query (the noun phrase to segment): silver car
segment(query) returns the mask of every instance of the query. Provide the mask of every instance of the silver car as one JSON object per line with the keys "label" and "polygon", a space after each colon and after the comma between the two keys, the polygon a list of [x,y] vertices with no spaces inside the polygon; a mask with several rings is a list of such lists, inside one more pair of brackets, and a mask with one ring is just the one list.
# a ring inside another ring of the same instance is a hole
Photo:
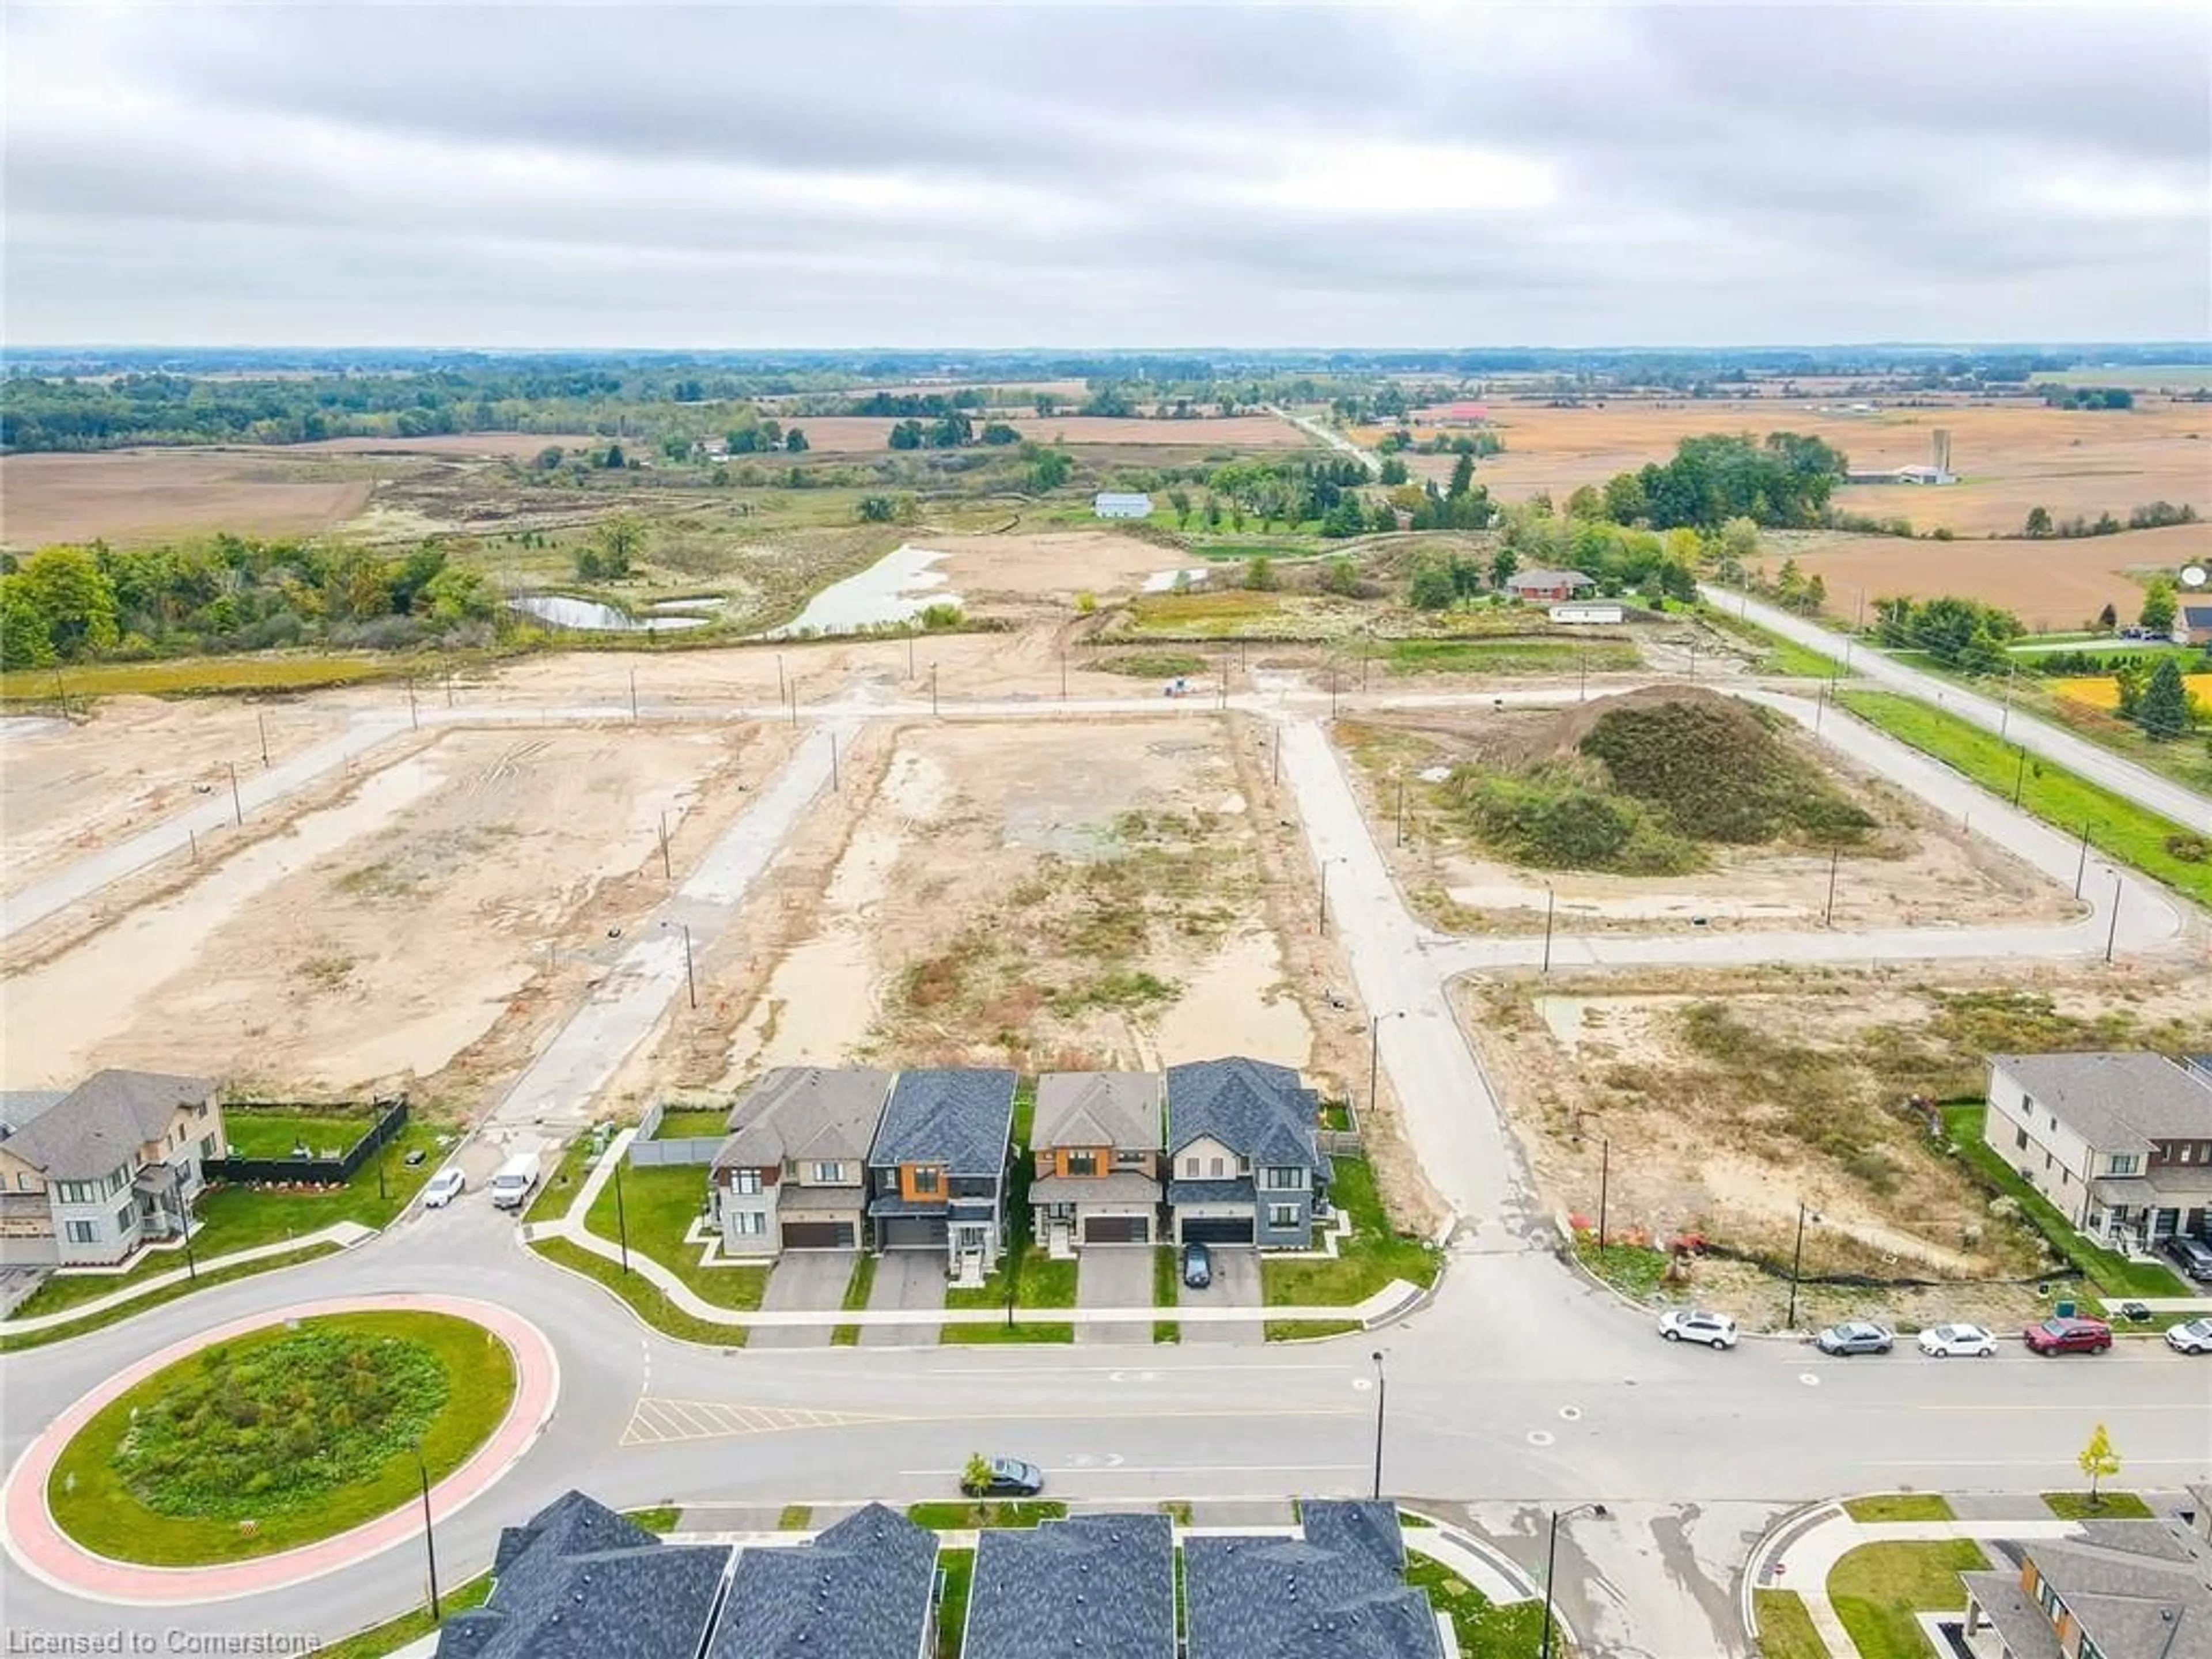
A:
{"label": "silver car", "polygon": [[1893,1333],[1877,1324],[1863,1321],[1849,1321],[1828,1328],[1819,1333],[1814,1341],[1822,1352],[1832,1355],[1890,1352],[1893,1344]]}
{"label": "silver car", "polygon": [[423,1188],[422,1201],[425,1208],[438,1208],[446,1206],[465,1188],[465,1176],[459,1168],[450,1166],[434,1174]]}
{"label": "silver car", "polygon": [[1922,1352],[1935,1357],[1990,1357],[1995,1354],[1997,1344],[1993,1334],[1983,1328],[1971,1323],[1944,1323],[1923,1329],[1917,1336],[1917,1346]]}
{"label": "silver car", "polygon": [[2165,1334],[2166,1342],[2179,1352],[2193,1355],[2212,1352],[2212,1318],[2198,1318],[2169,1328]]}
{"label": "silver car", "polygon": [[1737,1323],[1729,1316],[1701,1310],[1675,1310],[1664,1314],[1658,1322],[1658,1332],[1666,1340],[1702,1342],[1717,1350],[1735,1347],[1738,1340]]}

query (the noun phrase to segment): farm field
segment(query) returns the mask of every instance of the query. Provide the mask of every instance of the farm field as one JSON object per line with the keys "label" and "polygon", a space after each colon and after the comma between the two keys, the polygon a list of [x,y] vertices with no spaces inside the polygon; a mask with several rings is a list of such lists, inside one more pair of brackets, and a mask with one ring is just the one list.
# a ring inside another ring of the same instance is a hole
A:
{"label": "farm field", "polygon": [[122,545],[222,531],[246,536],[295,535],[326,531],[359,514],[368,502],[377,472],[373,464],[321,459],[289,450],[161,449],[0,456],[0,544],[25,550],[52,543],[103,539]]}
{"label": "farm field", "polygon": [[1806,543],[1789,550],[1808,577],[1818,574],[1826,584],[1831,614],[1849,617],[1863,592],[1870,605],[1877,597],[1902,595],[1925,599],[1948,593],[1974,598],[2013,611],[2033,631],[2080,629],[2108,604],[2130,620],[2142,605],[2143,587],[2124,573],[2132,568],[2172,569],[2191,558],[2212,555],[2212,524],[2194,524],[2078,539],[1933,542],[1888,537],[1864,537]]}
{"label": "farm field", "polygon": [[[2111,711],[2118,708],[2118,682],[2108,677],[2068,678],[2056,681],[2052,689],[2059,696],[2094,708]],[[2212,673],[2185,674],[2183,683],[2187,691],[2197,698],[2212,700]]]}
{"label": "farm field", "polygon": [[363,775],[339,799],[300,811],[284,830],[208,863],[185,886],[119,913],[110,926],[36,955],[38,939],[15,942],[6,1010],[4,1075],[9,1086],[52,1086],[104,1063],[222,1076],[236,1086],[349,1093],[386,1086],[468,1086],[522,1060],[535,1022],[563,1005],[615,959],[621,930],[665,891],[658,855],[658,815],[668,811],[678,858],[689,858],[742,802],[732,780],[787,741],[778,727],[713,731],[452,731]]}

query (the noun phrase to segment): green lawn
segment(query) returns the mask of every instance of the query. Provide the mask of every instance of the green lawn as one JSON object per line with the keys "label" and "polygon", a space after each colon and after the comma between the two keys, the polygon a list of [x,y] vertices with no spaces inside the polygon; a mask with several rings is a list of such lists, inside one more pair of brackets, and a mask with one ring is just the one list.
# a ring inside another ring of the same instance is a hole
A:
{"label": "green lawn", "polygon": [[1867,1522],[1948,1521],[1955,1518],[1951,1506],[1942,1494],[1899,1492],[1853,1498],[1844,1501],[1844,1510],[1853,1520]]}
{"label": "green lawn", "polygon": [[1262,1256],[1263,1302],[1269,1306],[1355,1304],[1398,1279],[1422,1287],[1432,1284],[1440,1266],[1437,1253],[1425,1242],[1392,1231],[1367,1162],[1342,1157],[1335,1161],[1331,1200],[1351,1215],[1353,1231],[1334,1260],[1285,1260]]}
{"label": "green lawn", "polygon": [[1759,1589],[1753,1592],[1758,1647],[1764,1659],[1833,1659],[1813,1624],[1801,1596],[1796,1591]]}
{"label": "green lawn", "polygon": [[[851,1312],[865,1310],[868,1304],[877,1267],[877,1257],[864,1250],[857,1254],[854,1269],[844,1292],[841,1310]],[[831,1346],[858,1346],[862,1328],[856,1324],[840,1324],[832,1331]]]}
{"label": "green lawn", "polygon": [[197,1280],[186,1279],[144,1293],[119,1306],[33,1332],[0,1336],[0,1352],[15,1352],[45,1346],[97,1330],[198,1291],[261,1273],[295,1266],[337,1252],[341,1246],[325,1243],[201,1273]]}
{"label": "green lawn", "polygon": [[[345,1638],[313,1650],[319,1659],[380,1659],[432,1634],[435,1629],[426,1605]],[[441,1613],[448,1616],[483,1605],[493,1589],[493,1581],[488,1571],[452,1589],[441,1592]]]}
{"label": "green lawn", "polygon": [[948,1289],[945,1305],[949,1308],[983,1309],[1005,1307],[1008,1299],[1008,1274],[1012,1273],[1017,1310],[1074,1307],[1076,1300],[1077,1262],[1073,1259],[1054,1261],[1047,1251],[1029,1243],[1018,1231],[1014,1244],[979,1289]]}
{"label": "green lawn", "polygon": [[972,1578],[975,1552],[971,1549],[951,1549],[939,1551],[937,1562],[944,1579],[938,1618],[937,1659],[957,1659],[964,1634],[965,1614]]}
{"label": "green lawn", "polygon": [[726,1110],[714,1108],[672,1108],[665,1109],[653,1138],[657,1140],[694,1139],[723,1139],[727,1133]]}
{"label": "green lawn", "polygon": [[2073,1521],[2103,1519],[2153,1519],[2153,1510],[2139,1495],[2131,1492],[2106,1489],[2100,1494],[2100,1501],[2094,1504],[2087,1492],[2066,1492],[2041,1493],[2042,1499],[2055,1518]]}
{"label": "green lawn", "polygon": [[[253,1558],[333,1535],[398,1508],[416,1493],[420,1477],[415,1455],[403,1449],[383,1457],[369,1474],[308,1500],[274,1504],[249,1533],[240,1520],[158,1513],[140,1501],[114,1462],[135,1414],[168,1395],[184,1368],[202,1368],[205,1356],[194,1355],[149,1377],[109,1404],[66,1447],[49,1481],[48,1503],[56,1522],[82,1546],[117,1559],[160,1565],[189,1565]],[[436,1313],[387,1312],[325,1316],[301,1322],[301,1329],[326,1328],[370,1340],[383,1336],[421,1345],[445,1373],[447,1398],[422,1437],[422,1455],[434,1483],[459,1468],[495,1430],[513,1400],[515,1381],[513,1357],[504,1344],[471,1322]],[[234,1359],[288,1340],[292,1334],[282,1322],[223,1345]]]}
{"label": "green lawn", "polygon": [[1838,1615],[1864,1659],[1934,1659],[1916,1619],[1916,1613],[1963,1610],[1966,1595],[1957,1576],[1963,1571],[1987,1571],[1990,1563],[1979,1547],[1970,1540],[1919,1542],[1883,1542],[1859,1546],[1845,1553],[1831,1571],[1827,1588]]}
{"label": "green lawn", "polygon": [[1346,1320],[1289,1320],[1266,1322],[1263,1334],[1267,1341],[1282,1341],[1333,1337],[1357,1332],[1364,1328],[1358,1322]]}
{"label": "green lawn", "polygon": [[374,1125],[376,1118],[371,1111],[318,1111],[304,1109],[230,1108],[222,1114],[228,1156],[246,1159],[287,1159],[294,1157],[295,1147],[304,1145],[311,1155],[343,1156]]}
{"label": "green lawn", "polygon": [[[1171,1308],[1179,1305],[1180,1267],[1178,1249],[1171,1244],[1155,1247],[1153,1267],[1153,1294],[1155,1308]],[[1155,1320],[1152,1329],[1152,1340],[1156,1343],[1180,1343],[1180,1321]]]}
{"label": "green lawn", "polygon": [[680,1507],[672,1505],[660,1505],[623,1511],[624,1516],[649,1533],[663,1535],[675,1531],[679,1524],[683,1512]]}
{"label": "green lawn", "polygon": [[[1450,1618],[1462,1659],[1528,1659],[1539,1651],[1544,1623],[1544,1603],[1536,1600],[1500,1605],[1492,1603],[1439,1561],[1408,1552],[1405,1583],[1428,1594],[1433,1606]],[[1565,1655],[1567,1645],[1554,1620],[1553,1652]]]}
{"label": "green lawn", "polygon": [[1659,1295],[1668,1263],[1668,1253],[1649,1246],[1610,1243],[1601,1251],[1593,1236],[1577,1238],[1575,1248],[1577,1261],[1595,1276],[1639,1301],[1649,1300]]}
{"label": "green lawn", "polygon": [[769,1270],[765,1266],[702,1267],[700,1246],[683,1243],[684,1236],[707,1201],[705,1170],[697,1166],[625,1167],[621,1170],[619,1194],[615,1179],[609,1179],[586,1212],[587,1229],[610,1243],[619,1243],[625,1224],[629,1250],[646,1255],[669,1269],[701,1298],[717,1307],[747,1312],[759,1308]]}
{"label": "green lawn", "polygon": [[2046,1199],[2017,1174],[1998,1151],[1983,1141],[1985,1103],[1968,1103],[1940,1107],[1948,1134],[1967,1164],[1987,1184],[2019,1202],[2022,1212],[2044,1234],[2057,1250],[2107,1297],[2185,1296],[2189,1292],[2174,1273],[2155,1263],[2136,1263],[2082,1237]]}
{"label": "green lawn", "polygon": [[550,1261],[596,1280],[626,1303],[647,1324],[675,1339],[727,1349],[744,1347],[750,1333],[745,1327],[720,1325],[697,1318],[672,1304],[659,1290],[636,1273],[623,1275],[617,1262],[607,1261],[568,1239],[555,1238],[534,1241],[530,1247]]}
{"label": "green lawn", "polygon": [[905,1511],[906,1517],[922,1528],[935,1531],[955,1531],[1005,1528],[1033,1528],[1043,1521],[1064,1518],[1068,1511],[1066,1503],[1048,1500],[963,1501],[923,1502],[909,1505]]}
{"label": "green lawn", "polygon": [[1497,640],[1399,640],[1389,641],[1384,662],[1389,672],[1400,675],[1425,672],[1503,673],[1531,672],[1574,672],[1585,666],[1591,672],[1631,670],[1641,665],[1641,656],[1633,645],[1611,641],[1577,641],[1566,640],[1510,638]]}
{"label": "green lawn", "polygon": [[[2092,845],[2112,858],[2173,887],[2203,904],[2212,904],[2212,863],[2190,862],[2168,849],[2168,840],[2183,833],[2183,826],[2033,755],[2027,760],[2021,806],[2068,834],[2078,836],[2087,823]],[[1844,708],[1893,736],[1948,763],[1996,793],[2010,798],[2020,763],[2019,750],[1962,720],[1912,698],[1886,693],[1844,691],[1837,699]]]}
{"label": "green lawn", "polygon": [[1014,1343],[1073,1343],[1074,1328],[1072,1323],[1017,1319],[1011,1326],[1001,1321],[948,1324],[939,1328],[941,1345],[969,1346]]}
{"label": "green lawn", "polygon": [[540,1185],[526,1210],[524,1219],[532,1222],[556,1220],[565,1214],[592,1166],[592,1137],[588,1133],[577,1135],[568,1144],[555,1170]]}
{"label": "green lawn", "polygon": [[812,1512],[811,1506],[804,1504],[787,1504],[783,1507],[779,1516],[777,1529],[786,1531],[804,1531],[808,1529],[811,1522]]}

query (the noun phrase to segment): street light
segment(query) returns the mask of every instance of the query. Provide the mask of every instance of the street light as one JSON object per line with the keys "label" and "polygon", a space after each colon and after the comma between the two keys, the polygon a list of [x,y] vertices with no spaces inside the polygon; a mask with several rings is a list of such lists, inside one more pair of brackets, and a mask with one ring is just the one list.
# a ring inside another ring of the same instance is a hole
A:
{"label": "street light", "polygon": [[1317,915],[1317,932],[1325,935],[1328,931],[1328,883],[1329,868],[1333,864],[1346,861],[1343,855],[1321,860],[1319,869],[1319,902]]}
{"label": "street light", "polygon": [[1817,1224],[1821,1219],[1821,1216],[1800,1200],[1797,1208],[1797,1216],[1786,1328],[1795,1329],[1805,1227],[1808,1218]]}
{"label": "street light", "polygon": [[1556,895],[1554,887],[1547,882],[1546,925],[1544,939],[1541,972],[1547,975],[1551,959]]}
{"label": "street light", "polygon": [[680,928],[684,950],[684,957],[689,1005],[695,1011],[698,1006],[696,994],[691,935],[687,921],[672,923],[665,920],[660,923],[664,928],[673,926]]}
{"label": "street light", "polygon": [[434,1625],[442,1622],[438,1589],[430,1497],[430,1486],[419,1443],[410,1447],[418,1466],[424,1522],[424,1537],[428,1558],[430,1607]]}
{"label": "street light", "polygon": [[1376,1372],[1376,1399],[1373,1471],[1372,1498],[1379,1503],[1381,1498],[1385,1412],[1386,1382],[1383,1352],[1376,1350],[1370,1356]]}
{"label": "street light", "polygon": [[1601,1137],[1601,1193],[1598,1219],[1597,1243],[1601,1251],[1605,1249],[1607,1242],[1607,1201],[1609,1195],[1609,1138]]}
{"label": "street light", "polygon": [[1551,1512],[1544,1580],[1544,1610],[1540,1659],[1549,1659],[1553,1650],[1553,1584],[1557,1540],[1560,1522],[1585,1512],[1602,1520],[1610,1513],[1602,1503],[1592,1502]]}
{"label": "street light", "polygon": [[168,1166],[172,1176],[173,1194],[177,1207],[178,1219],[187,1261],[188,1279],[196,1282],[197,1272],[191,1235],[191,1216],[183,1194],[181,1183],[182,1171],[176,1164],[171,1163]]}
{"label": "street light", "polygon": [[1378,1111],[1379,1027],[1383,1019],[1403,1018],[1407,1011],[1400,1010],[1384,1013],[1376,1013],[1370,1018],[1370,1059],[1368,1095],[1369,1110]]}
{"label": "street light", "polygon": [[622,1271],[627,1276],[630,1271],[627,1243],[626,1217],[622,1178],[623,1158],[618,1156],[615,1161],[613,1174]]}

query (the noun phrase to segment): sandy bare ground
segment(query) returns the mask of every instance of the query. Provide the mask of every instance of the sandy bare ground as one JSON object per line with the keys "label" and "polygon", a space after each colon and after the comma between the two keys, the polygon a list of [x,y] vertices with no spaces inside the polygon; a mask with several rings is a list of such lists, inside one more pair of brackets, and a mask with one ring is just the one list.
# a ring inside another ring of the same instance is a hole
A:
{"label": "sandy bare ground", "polygon": [[101,538],[121,544],[222,530],[246,536],[295,535],[325,530],[354,517],[369,500],[372,473],[288,450],[242,451],[166,449],[74,453],[42,453],[0,457],[0,543],[16,549]]}
{"label": "sandy bare ground", "polygon": [[[2189,561],[2212,558],[2212,522],[2100,537],[2046,540],[1959,541],[1946,544],[1883,537],[1844,538],[1796,551],[1801,570],[1822,575],[1830,597],[1829,610],[1838,617],[1852,617],[1863,592],[1869,607],[1877,597],[1897,595],[1928,598],[1947,593],[1971,597],[2009,609],[2033,629],[2075,629],[2091,622],[2106,603],[2131,622],[2142,605],[2143,589],[2124,573],[2142,568],[2172,571]],[[1768,558],[1770,571],[1779,568],[1779,555]]]}
{"label": "sandy bare ground", "polygon": [[1181,568],[1192,562],[1159,546],[1108,531],[1073,531],[1016,535],[927,538],[916,543],[948,556],[941,567],[952,587],[973,602],[1005,599],[1072,603],[1077,594],[1086,591],[1102,598],[1137,592],[1148,577]]}
{"label": "sandy bare ground", "polygon": [[188,885],[11,979],[6,1005],[4,1075],[11,1087],[59,1084],[100,1063],[205,1073],[247,1085],[337,1091],[441,1079],[465,1052],[495,1070],[495,1027],[510,1036],[595,975],[621,928],[661,896],[659,814],[668,811],[678,846],[688,852],[742,800],[732,780],[761,731],[605,730],[455,731],[364,776],[342,800],[301,813],[284,833],[242,848]]}
{"label": "sandy bare ground", "polygon": [[[1419,775],[1465,756],[1487,722],[1537,718],[1524,712],[1451,711],[1364,719],[1339,726],[1354,763],[1350,775],[1401,890],[1414,909],[1448,931],[1541,932],[1548,903],[1559,931],[1802,930],[1830,918],[1830,857],[1826,852],[1774,848],[1710,848],[1711,867],[1676,876],[1632,877],[1596,872],[1525,870],[1490,854],[1462,826],[1442,790]],[[1864,848],[1847,850],[1837,863],[1832,925],[1842,930],[1990,921],[2053,921],[2081,914],[2077,902],[1959,823],[1938,819],[1905,793],[1837,761],[1832,752],[1800,742],[1798,752],[1817,757],[1881,826]],[[1404,781],[1404,842],[1399,842],[1400,782]]]}

